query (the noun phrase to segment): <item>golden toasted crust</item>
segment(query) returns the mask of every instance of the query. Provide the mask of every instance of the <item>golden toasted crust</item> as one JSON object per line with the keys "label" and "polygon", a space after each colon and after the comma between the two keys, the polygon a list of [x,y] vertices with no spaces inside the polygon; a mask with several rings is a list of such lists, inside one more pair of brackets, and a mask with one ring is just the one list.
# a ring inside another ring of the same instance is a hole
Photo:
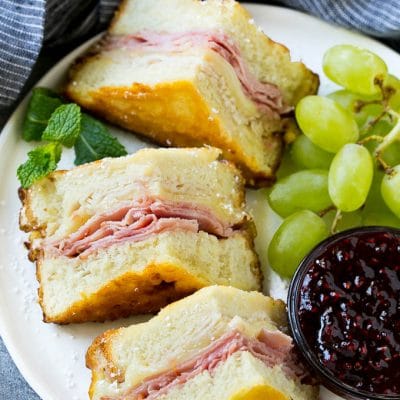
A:
{"label": "golden toasted crust", "polygon": [[304,97],[308,95],[317,94],[320,84],[319,75],[308,69],[305,64],[299,62],[298,64],[300,68],[300,73],[305,77],[299,83],[296,89],[292,94],[292,100],[291,104],[294,106]]}
{"label": "golden toasted crust", "polygon": [[[85,97],[71,85],[66,88],[66,95],[97,115],[123,128],[143,135],[164,146],[181,147],[200,147],[206,144],[222,149],[224,159],[234,162],[241,170],[248,185],[261,186],[273,182],[275,169],[277,169],[283,148],[282,143],[282,134],[279,130],[280,123],[276,123],[277,131],[265,138],[265,151],[270,152],[270,169],[261,170],[256,160],[249,157],[243,150],[238,142],[231,139],[217,116],[209,118],[212,112],[209,106],[192,83],[185,81],[170,83],[162,83],[152,86],[135,83],[129,87],[102,87],[97,90],[92,90]],[[133,113],[132,110],[141,110]]]}
{"label": "golden toasted crust", "polygon": [[[174,143],[182,147],[188,147],[201,146],[206,143],[209,135],[213,137],[216,143],[223,143],[224,139],[218,119],[208,120],[210,111],[202,98],[190,82],[181,81],[172,83],[164,83],[151,86],[136,83],[129,87],[103,87],[98,90],[89,92],[87,96],[83,97],[74,90],[73,86],[68,86],[66,92],[68,96],[78,101],[85,107],[97,114],[106,118],[110,121],[130,130],[141,133],[165,145],[170,145]],[[141,113],[134,113],[130,111],[141,109]],[[187,137],[189,131],[191,136]]]}
{"label": "golden toasted crust", "polygon": [[[45,238],[46,234],[46,225],[40,224],[38,222],[32,207],[32,193],[31,189],[23,189],[21,186],[18,190],[18,195],[22,205],[19,214],[19,228],[23,231],[29,233],[28,240],[24,242],[25,246],[28,250],[28,259],[33,262],[39,259],[41,254],[41,250],[33,245],[35,241]],[[48,177],[42,178],[53,182],[57,175],[61,175],[67,173],[67,170],[58,170],[53,172]],[[101,161],[99,159],[96,163]]]}
{"label": "golden toasted crust", "polygon": [[112,30],[113,28],[117,23],[121,16],[125,11],[126,7],[127,9],[128,1],[130,0],[122,0],[114,13],[114,15],[112,19],[108,30]]}
{"label": "golden toasted crust", "polygon": [[89,389],[89,397],[93,399],[96,383],[101,379],[101,375],[105,374],[108,375],[113,374],[113,375],[118,383],[124,379],[124,375],[115,366],[113,362],[109,344],[111,339],[118,334],[119,329],[110,329],[97,337],[89,347],[86,353],[86,367],[92,371],[91,378],[91,383]]}
{"label": "golden toasted crust", "polygon": [[[190,294],[209,283],[188,273],[182,269],[170,264],[154,264],[148,266],[140,273],[128,272],[114,280],[108,282],[97,292],[73,304],[63,313],[53,317],[46,315],[46,305],[43,301],[42,285],[39,289],[39,302],[43,310],[43,321],[61,324],[88,322],[102,322],[106,320],[114,320],[136,314],[143,314],[156,312],[166,305]],[[40,260],[37,264],[37,277],[39,282],[41,281]]]}
{"label": "golden toasted crust", "polygon": [[[45,226],[39,224],[35,216],[34,210],[32,208],[32,188],[24,189],[21,186],[18,190],[18,195],[22,205],[19,216],[19,226],[22,231],[26,232],[30,232],[39,233],[41,238],[45,236],[44,229],[45,231]],[[54,182],[57,178],[57,176],[65,174],[69,171],[67,170],[56,170],[50,174],[46,177],[42,178],[50,183]],[[98,160],[91,163],[94,164],[101,163],[103,160]],[[85,165],[82,165],[74,168],[85,168]],[[38,182],[34,184],[35,186]]]}

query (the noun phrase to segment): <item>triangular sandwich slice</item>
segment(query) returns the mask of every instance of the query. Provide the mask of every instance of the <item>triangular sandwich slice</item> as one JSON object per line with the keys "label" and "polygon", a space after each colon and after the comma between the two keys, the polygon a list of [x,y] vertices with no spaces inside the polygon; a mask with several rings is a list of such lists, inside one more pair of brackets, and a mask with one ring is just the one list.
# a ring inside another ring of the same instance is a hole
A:
{"label": "triangular sandwich slice", "polygon": [[318,78],[302,62],[292,62],[287,47],[271,40],[256,26],[252,17],[239,3],[232,0],[124,0],[121,5],[106,35],[72,66],[66,93],[71,99],[100,116],[127,129],[149,137],[162,145],[178,147],[211,145],[222,149],[224,157],[235,162],[241,169],[249,185],[262,185],[272,180],[281,157],[282,145],[282,132],[286,129],[288,117],[296,103],[304,96],[315,93],[318,87]]}
{"label": "triangular sandwich slice", "polygon": [[167,306],[158,315],[147,322],[125,328],[107,331],[93,342],[87,353],[86,361],[93,374],[89,393],[91,400],[264,400],[316,400],[318,396],[318,386],[313,385],[314,381],[298,359],[294,350],[292,340],[287,334],[285,304],[255,292],[245,292],[232,287],[212,286],[200,290],[191,296]]}
{"label": "triangular sandwich slice", "polygon": [[29,232],[30,258],[37,262],[37,277],[40,283],[39,298],[45,321],[59,323],[101,321],[130,315],[157,311],[163,306],[204,286],[215,284],[236,286],[245,290],[259,290],[261,277],[257,257],[253,249],[253,233],[252,224],[244,210],[244,195],[243,178],[232,164],[219,160],[220,151],[214,148],[197,148],[193,149],[143,149],[127,157],[105,159],[80,166],[68,171],[56,171],[20,193],[23,204],[20,220],[21,228]]}

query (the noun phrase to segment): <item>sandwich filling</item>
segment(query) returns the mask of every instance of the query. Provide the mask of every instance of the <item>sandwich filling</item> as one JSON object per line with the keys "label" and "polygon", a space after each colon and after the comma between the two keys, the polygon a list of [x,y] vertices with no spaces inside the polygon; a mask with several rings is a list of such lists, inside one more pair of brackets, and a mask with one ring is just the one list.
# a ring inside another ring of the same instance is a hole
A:
{"label": "sandwich filling", "polygon": [[172,369],[145,379],[142,383],[130,389],[122,395],[111,397],[102,397],[102,400],[153,400],[166,393],[175,386],[182,385],[199,374],[207,371],[212,375],[213,371],[222,363],[226,361],[231,355],[241,351],[249,352],[256,358],[263,362],[269,369],[279,364],[288,378],[303,381],[309,376],[302,364],[298,361],[293,349],[292,339],[285,334],[279,331],[270,331],[263,328],[257,338],[248,338],[242,333],[236,330],[229,332],[212,343],[199,354],[192,359],[177,365]]}
{"label": "sandwich filling", "polygon": [[243,91],[248,98],[254,102],[260,112],[267,114],[274,118],[278,118],[283,114],[288,112],[291,108],[284,103],[281,91],[276,85],[266,82],[262,82],[251,72],[238,47],[227,35],[219,32],[212,33],[208,32],[197,31],[182,33],[165,33],[149,32],[145,31],[132,35],[111,35],[106,38],[104,44],[106,50],[112,50],[118,48],[135,50],[145,52],[175,52],[173,53],[185,52],[195,47],[208,48],[215,52],[231,65],[237,77],[241,84]]}
{"label": "sandwich filling", "polygon": [[48,254],[85,258],[95,251],[128,241],[135,242],[142,241],[153,235],[168,231],[181,230],[195,233],[202,231],[223,238],[231,236],[235,229],[216,217],[214,213],[206,208],[190,202],[175,202],[145,198],[122,206],[109,212],[93,216],[75,232],[64,239],[47,243],[44,246]]}

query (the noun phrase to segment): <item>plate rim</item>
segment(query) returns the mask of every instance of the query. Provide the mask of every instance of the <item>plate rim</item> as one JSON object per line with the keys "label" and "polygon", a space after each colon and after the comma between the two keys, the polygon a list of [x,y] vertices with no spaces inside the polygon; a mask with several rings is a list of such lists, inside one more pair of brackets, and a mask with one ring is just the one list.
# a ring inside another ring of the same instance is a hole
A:
{"label": "plate rim", "polygon": [[[2,154],[7,143],[17,132],[13,127],[17,122],[18,115],[26,106],[33,88],[40,85],[52,76],[60,75],[62,69],[66,69],[66,65],[69,65],[105,32],[100,32],[87,40],[71,51],[55,64],[38,80],[21,100],[16,105],[14,110],[5,123],[1,131],[0,138],[0,154]],[[335,30],[350,33],[361,38],[368,39],[376,48],[388,51],[394,56],[400,58],[400,54],[387,45],[372,37],[326,21],[300,10],[275,5],[244,2],[243,6],[249,10],[250,14],[255,15],[259,9],[267,10],[272,9],[276,12],[281,14],[282,18],[290,14],[292,18],[302,18],[305,22],[310,21],[318,22],[323,25],[328,26]],[[53,400],[44,382],[34,379],[34,375],[25,363],[23,355],[18,348],[18,344],[13,340],[10,327],[6,325],[1,312],[0,313],[0,335],[7,350],[13,362],[26,382],[39,397],[43,400]],[[5,306],[0,303],[0,310]]]}

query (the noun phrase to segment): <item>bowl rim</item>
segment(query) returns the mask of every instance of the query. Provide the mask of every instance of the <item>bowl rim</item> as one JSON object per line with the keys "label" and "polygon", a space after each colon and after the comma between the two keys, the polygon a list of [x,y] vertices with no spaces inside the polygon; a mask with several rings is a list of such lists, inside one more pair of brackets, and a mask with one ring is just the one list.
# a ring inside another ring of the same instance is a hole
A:
{"label": "bowl rim", "polygon": [[400,399],[400,394],[393,395],[377,394],[358,389],[343,382],[337,378],[325,367],[320,363],[318,358],[309,345],[302,331],[297,310],[300,297],[299,293],[310,261],[317,256],[326,245],[339,241],[356,233],[379,233],[384,232],[396,234],[400,236],[400,229],[394,227],[376,226],[368,226],[349,229],[335,234],[325,239],[314,247],[303,259],[300,263],[290,283],[288,290],[287,302],[289,326],[293,339],[304,359],[309,366],[321,379],[323,385],[337,394],[347,396],[351,399],[374,400],[389,400]]}

